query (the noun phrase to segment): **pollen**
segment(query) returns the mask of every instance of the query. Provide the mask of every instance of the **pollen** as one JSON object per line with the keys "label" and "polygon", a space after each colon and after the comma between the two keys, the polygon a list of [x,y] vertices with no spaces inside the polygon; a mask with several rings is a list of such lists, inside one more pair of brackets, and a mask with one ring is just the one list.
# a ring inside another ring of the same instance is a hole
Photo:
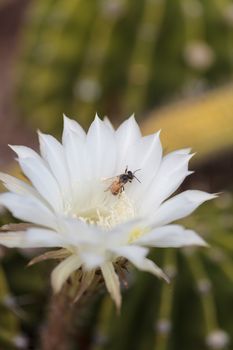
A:
{"label": "pollen", "polygon": [[132,219],[136,216],[135,207],[134,203],[133,203],[123,190],[120,196],[116,197],[116,201],[107,208],[101,209],[97,208],[87,215],[78,216],[79,219],[91,225],[96,225],[106,230],[111,230],[117,225]]}

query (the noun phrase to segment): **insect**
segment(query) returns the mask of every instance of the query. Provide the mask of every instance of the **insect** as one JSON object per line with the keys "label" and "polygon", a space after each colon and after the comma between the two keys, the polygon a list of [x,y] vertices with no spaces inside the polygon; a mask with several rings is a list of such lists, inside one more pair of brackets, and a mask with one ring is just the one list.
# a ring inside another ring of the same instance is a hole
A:
{"label": "insect", "polygon": [[135,175],[135,173],[142,169],[138,169],[133,172],[129,170],[128,171],[128,166],[127,166],[124,173],[110,179],[114,179],[110,186],[105,190],[105,192],[109,190],[110,190],[113,195],[117,195],[123,192],[124,190],[124,185],[129,182],[131,183],[132,182],[134,178],[139,182],[140,182],[138,178]]}

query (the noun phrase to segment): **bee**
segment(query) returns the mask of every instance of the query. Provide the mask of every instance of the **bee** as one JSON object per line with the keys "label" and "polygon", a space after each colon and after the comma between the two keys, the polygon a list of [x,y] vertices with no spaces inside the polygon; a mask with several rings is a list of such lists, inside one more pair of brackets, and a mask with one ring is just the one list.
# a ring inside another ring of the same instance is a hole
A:
{"label": "bee", "polygon": [[128,166],[127,166],[124,173],[112,178],[109,179],[114,179],[110,186],[105,190],[105,192],[109,190],[115,196],[122,193],[124,190],[124,185],[128,183],[128,182],[131,183],[132,182],[134,178],[139,182],[140,182],[139,180],[135,175],[135,173],[142,169],[138,169],[133,172],[129,170],[128,171]]}

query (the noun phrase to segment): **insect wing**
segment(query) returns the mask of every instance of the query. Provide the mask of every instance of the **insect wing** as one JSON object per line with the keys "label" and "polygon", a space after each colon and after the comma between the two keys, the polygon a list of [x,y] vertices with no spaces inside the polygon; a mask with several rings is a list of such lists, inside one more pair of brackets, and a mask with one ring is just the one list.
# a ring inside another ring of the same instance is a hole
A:
{"label": "insect wing", "polygon": [[107,182],[111,183],[115,181],[119,181],[119,179],[120,175],[116,175],[116,176],[104,178],[101,178],[101,181]]}

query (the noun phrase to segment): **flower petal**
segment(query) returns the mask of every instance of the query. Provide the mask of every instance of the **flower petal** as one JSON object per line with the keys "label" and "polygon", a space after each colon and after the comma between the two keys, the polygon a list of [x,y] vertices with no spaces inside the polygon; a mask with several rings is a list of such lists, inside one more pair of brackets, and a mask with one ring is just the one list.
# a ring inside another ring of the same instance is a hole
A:
{"label": "flower petal", "polygon": [[146,170],[145,171],[152,177],[153,177],[157,171],[158,167],[159,168],[162,156],[162,148],[160,140],[160,131],[156,133],[155,134],[146,136],[142,138],[141,152],[143,155],[141,166],[141,168]]}
{"label": "flower petal", "polygon": [[169,225],[157,228],[150,232],[142,236],[138,239],[134,241],[134,244],[138,244],[147,246],[156,247],[181,247],[193,245],[202,246],[207,246],[206,242],[201,238],[198,234],[191,230],[187,230],[179,225]]}
{"label": "flower petal", "polygon": [[111,122],[108,117],[104,117],[103,121],[107,127],[111,130],[112,133],[115,133],[115,130]]}
{"label": "flower petal", "polygon": [[47,163],[53,175],[56,179],[60,187],[61,193],[70,197],[72,194],[70,183],[69,175],[63,148],[61,144],[53,137],[51,135],[47,135],[39,132],[40,151],[43,158]]}
{"label": "flower petal", "polygon": [[78,269],[81,265],[80,258],[76,255],[71,255],[60,263],[56,267],[52,272],[51,277],[51,281],[54,292],[57,293],[60,291],[64,283],[73,272]]}
{"label": "flower petal", "polygon": [[42,158],[35,152],[31,150],[29,151],[26,147],[18,146],[10,146],[17,154],[19,158],[18,160],[21,167],[24,173],[29,179],[37,190],[41,195],[51,206],[51,207],[60,212],[62,211],[63,206],[62,199],[58,184],[56,180],[51,173],[45,164]]}
{"label": "flower petal", "polygon": [[145,194],[145,199],[141,203],[141,209],[143,214],[146,215],[152,208],[156,209],[160,204],[174,192],[175,192],[187,176],[192,172],[188,171],[188,163],[190,159],[193,155],[182,154],[174,152],[173,153],[166,155],[163,159],[160,167],[153,181]]}
{"label": "flower petal", "polygon": [[63,114],[63,121],[64,125],[62,138],[62,142],[63,144],[67,143],[67,140],[70,136],[70,131],[75,134],[75,136],[83,140],[84,141],[86,137],[86,133],[85,132],[78,122],[69,118]]}
{"label": "flower petal", "polygon": [[[82,263],[87,270],[91,270],[96,268],[104,264],[106,260],[105,255],[103,254],[97,254],[99,253],[94,251],[98,249],[98,246],[91,245],[86,249],[83,252],[82,244],[80,247],[80,257],[82,261]],[[89,251],[88,249],[89,247]]]}
{"label": "flower petal", "polygon": [[73,188],[75,191],[77,181],[85,181],[91,177],[90,161],[89,156],[87,152],[85,140],[83,137],[79,137],[76,132],[71,127],[67,127],[65,123],[64,128],[65,128],[63,134],[63,143],[65,154],[67,161],[68,167]]}
{"label": "flower petal", "polygon": [[64,241],[61,238],[56,232],[48,230],[40,229],[33,228],[26,231],[0,233],[0,244],[10,248],[31,248],[54,247],[61,247],[64,245]]}
{"label": "flower petal", "polygon": [[141,139],[138,145],[137,150],[135,150],[135,163],[133,171],[140,169],[136,175],[140,182],[140,185],[135,179],[133,187],[132,185],[127,189],[127,193],[136,201],[144,195],[144,194],[158,170],[161,162],[162,156],[162,148],[159,136],[161,132],[157,132],[156,134],[146,136]]}
{"label": "flower petal", "polygon": [[107,262],[101,266],[101,270],[105,281],[106,287],[111,296],[115,303],[118,310],[120,310],[121,304],[121,300],[120,283],[119,278],[115,271],[113,264],[111,262]]}
{"label": "flower petal", "polygon": [[33,158],[40,158],[40,157],[34,150],[30,148],[25,146],[13,145],[9,145],[9,146],[18,156],[18,157],[23,159],[24,158],[32,157]]}
{"label": "flower petal", "polygon": [[38,192],[31,186],[23,181],[16,178],[8,174],[7,174],[0,172],[0,180],[3,181],[4,186],[10,191],[14,193],[19,194],[24,196],[28,196],[39,197],[41,198]]}
{"label": "flower petal", "polygon": [[[160,268],[152,261],[150,259],[144,258],[140,263],[136,262],[131,261],[137,268],[143,271],[146,271],[151,273],[160,278],[163,278],[168,284],[170,281],[167,275],[163,272],[161,268]],[[136,266],[135,262],[136,263],[138,264]]]}
{"label": "flower petal", "polygon": [[160,268],[153,262],[145,257],[147,254],[149,250],[147,248],[131,245],[133,246],[127,246],[121,247],[117,249],[113,249],[113,251],[119,255],[124,257],[127,259],[135,266],[139,269],[145,271],[150,272],[155,275],[166,280],[168,283],[169,279],[168,278]]}
{"label": "flower petal", "polygon": [[87,135],[87,147],[91,161],[92,173],[92,178],[100,178],[113,176],[115,175],[116,159],[116,144],[114,135],[111,131],[108,126],[106,126],[104,122],[96,115],[96,116],[89,129]]}
{"label": "flower petal", "polygon": [[141,132],[139,127],[133,115],[128,119],[122,123],[116,131],[116,138],[118,154],[117,157],[117,163],[116,176],[124,171],[126,166],[128,166],[130,170],[134,168],[135,164],[134,165],[135,153],[135,148],[136,142],[139,142],[141,137]]}
{"label": "flower petal", "polygon": [[188,190],[177,195],[163,203],[152,215],[152,226],[160,226],[165,225],[173,221],[180,219],[189,215],[200,205],[206,201],[217,197],[215,194],[210,194],[202,191],[194,190]]}
{"label": "flower petal", "polygon": [[54,250],[46,252],[38,256],[37,256],[30,260],[30,261],[28,264],[28,266],[31,266],[35,264],[46,260],[53,259],[63,259],[69,256],[69,251],[66,249],[57,249],[59,250]]}
{"label": "flower petal", "polygon": [[14,217],[24,221],[43,226],[55,229],[57,228],[56,218],[48,208],[40,200],[35,197],[28,197],[20,195],[13,193],[8,192],[6,193],[0,194],[0,204],[6,207],[12,213]]}

